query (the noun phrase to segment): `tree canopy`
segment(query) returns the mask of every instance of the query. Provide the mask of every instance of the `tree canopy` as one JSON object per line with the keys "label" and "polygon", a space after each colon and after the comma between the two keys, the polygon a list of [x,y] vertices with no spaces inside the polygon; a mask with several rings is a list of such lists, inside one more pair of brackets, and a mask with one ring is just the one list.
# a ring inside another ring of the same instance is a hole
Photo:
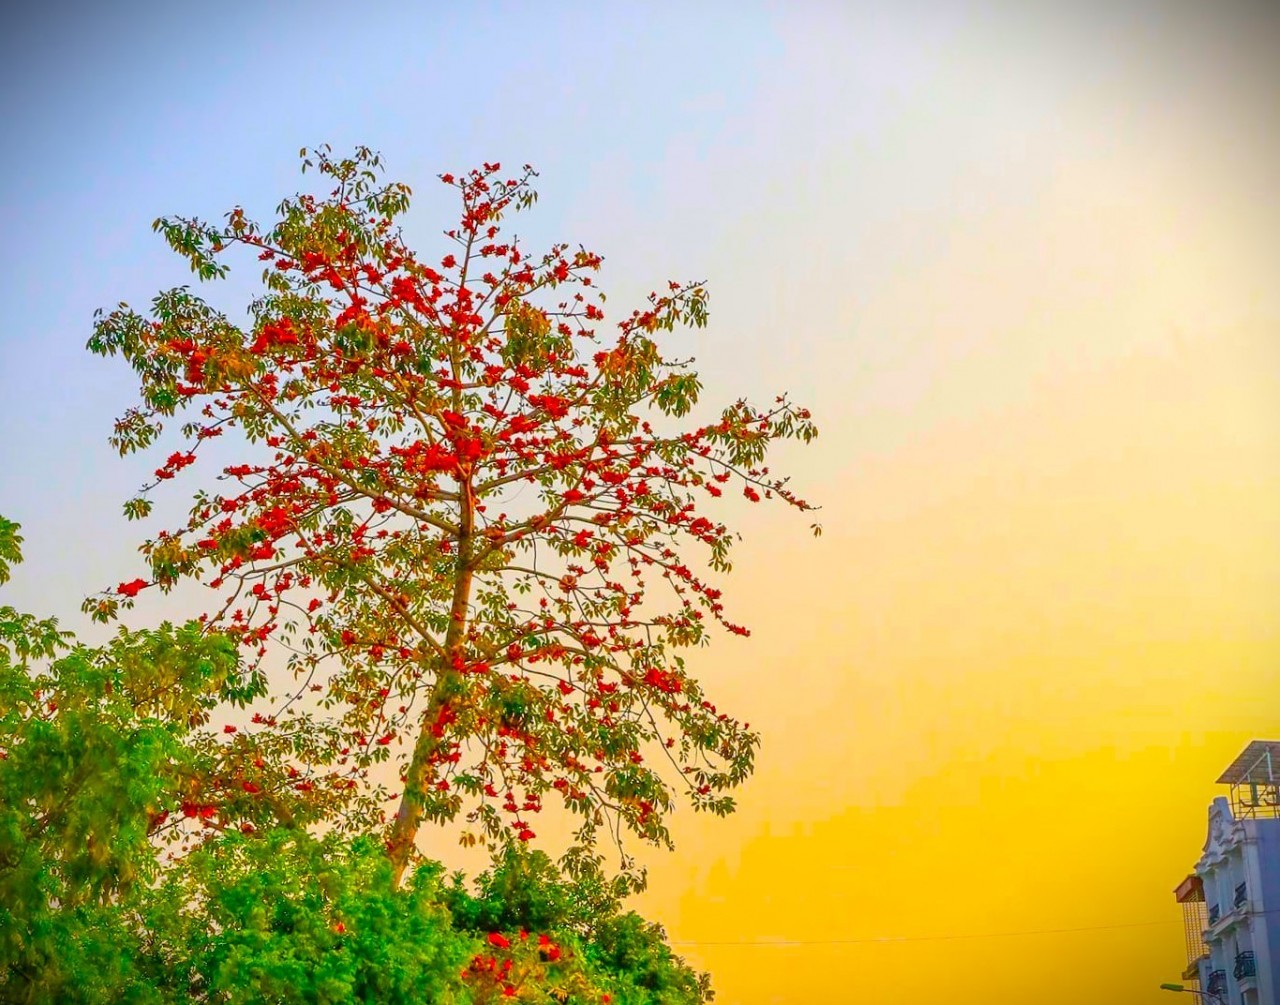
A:
{"label": "tree canopy", "polygon": [[[259,715],[235,742],[277,751],[285,769],[275,789],[246,777],[248,784],[363,831],[381,825],[386,796],[371,767],[394,758],[403,788],[385,834],[395,876],[403,874],[423,821],[468,820],[467,840],[491,843],[535,838],[533,818],[552,797],[580,818],[580,846],[590,848],[601,831],[670,844],[665,818],[679,791],[698,809],[729,812],[732,789],[751,772],[758,736],[711,701],[689,671],[682,651],[707,642],[713,625],[738,633],[709,577],[730,571],[731,530],[704,511],[726,492],[810,509],[765,463],[772,443],[817,435],[808,412],[781,396],[765,408],[736,400],[711,421],[689,423],[701,386],[695,371],[660,348],[662,333],[708,320],[704,285],[673,282],[602,334],[605,297],[595,284],[601,256],[563,243],[531,255],[501,230],[505,216],[534,204],[533,169],[505,175],[498,163],[440,181],[456,190],[462,209],[449,254],[428,262],[407,247],[397,221],[409,208],[410,188],[382,180],[380,157],[365,148],[341,159],[325,148],[302,155],[333,186],[327,194],[286,199],[269,227],[234,208],[221,224],[167,217],[155,225],[202,281],[225,277],[231,251],[247,250],[263,262],[263,291],[240,324],[185,287],[161,293],[147,317],[125,306],[98,317],[90,349],[126,358],[139,378],[140,402],[118,420],[112,440],[122,454],[155,444],[167,419],[183,414],[182,442],[125,510],[133,518],[148,515],[154,488],[189,472],[214,440],[239,458],[196,490],[188,521],[146,542],[149,573],[85,603],[94,617],[110,620],[146,589],[200,578],[217,594],[200,621],[240,645],[255,689],[272,645],[279,645],[292,672],[272,679],[279,707]],[[220,817],[224,801],[243,794],[225,786],[203,797]]]}

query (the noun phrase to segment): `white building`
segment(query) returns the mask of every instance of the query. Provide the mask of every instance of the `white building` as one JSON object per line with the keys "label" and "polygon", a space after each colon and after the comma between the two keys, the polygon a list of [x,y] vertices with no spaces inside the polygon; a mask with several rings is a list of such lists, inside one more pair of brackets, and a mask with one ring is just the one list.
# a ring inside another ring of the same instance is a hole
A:
{"label": "white building", "polygon": [[1215,798],[1210,806],[1207,841],[1194,870],[1174,891],[1178,901],[1183,904],[1189,964],[1182,977],[1199,992],[1200,1000],[1228,1005],[1280,1005],[1280,741],[1253,741],[1217,781],[1230,787],[1228,796]]}

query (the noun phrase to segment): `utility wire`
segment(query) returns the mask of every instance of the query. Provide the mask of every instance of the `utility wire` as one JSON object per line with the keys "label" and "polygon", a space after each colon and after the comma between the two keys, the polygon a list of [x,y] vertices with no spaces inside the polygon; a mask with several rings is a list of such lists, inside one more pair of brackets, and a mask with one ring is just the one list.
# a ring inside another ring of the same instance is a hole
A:
{"label": "utility wire", "polygon": [[988,939],[1130,929],[1182,924],[1181,920],[1166,920],[1113,925],[1066,928],[925,936],[892,936],[821,940],[757,940],[699,941],[671,940],[670,945],[693,946],[723,946],[776,947],[821,945],[887,944]]}
{"label": "utility wire", "polygon": [[[791,946],[826,945],[887,944],[975,940],[1121,930],[1163,926],[1183,925],[1183,921],[1178,919],[1068,928],[1018,930],[984,933],[949,934],[928,936],[891,936],[818,940],[730,940],[718,941],[670,940],[670,945],[699,946],[787,947]],[[1249,911],[1249,915],[1265,915],[1280,914],[1280,908],[1260,911]]]}

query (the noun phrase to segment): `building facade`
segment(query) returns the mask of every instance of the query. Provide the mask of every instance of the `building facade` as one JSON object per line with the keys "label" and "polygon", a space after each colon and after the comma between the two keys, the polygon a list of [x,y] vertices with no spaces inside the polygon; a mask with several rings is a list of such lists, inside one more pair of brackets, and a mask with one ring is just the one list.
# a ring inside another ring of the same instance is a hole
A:
{"label": "building facade", "polygon": [[1215,798],[1209,808],[1207,840],[1193,871],[1176,889],[1175,897],[1183,905],[1188,961],[1183,980],[1194,981],[1203,999],[1226,1005],[1280,1005],[1280,741],[1253,741],[1218,781],[1231,787],[1228,795]]}

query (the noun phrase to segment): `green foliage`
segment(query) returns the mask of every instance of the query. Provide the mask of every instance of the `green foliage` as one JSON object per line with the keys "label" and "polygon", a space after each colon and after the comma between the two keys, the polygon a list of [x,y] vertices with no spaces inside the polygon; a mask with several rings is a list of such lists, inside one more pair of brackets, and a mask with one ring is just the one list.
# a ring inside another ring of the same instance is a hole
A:
{"label": "green foliage", "polygon": [[524,931],[552,933],[557,943],[571,947],[577,972],[589,984],[622,1005],[678,1005],[712,1000],[709,976],[694,970],[670,951],[662,927],[646,922],[633,912],[623,912],[621,899],[626,887],[617,879],[609,880],[601,873],[598,859],[590,858],[571,863],[572,873],[564,875],[544,853],[509,844],[492,868],[477,877],[471,894],[457,875],[444,893],[456,925],[468,930],[510,932]]}
{"label": "green foliage", "polygon": [[619,902],[618,890],[604,879],[596,866],[570,881],[564,879],[546,853],[508,844],[497,858],[492,868],[476,877],[473,894],[467,890],[460,876],[454,876],[452,885],[447,890],[447,902],[458,924],[465,928],[481,931],[527,930],[542,931],[553,929],[587,935],[595,919],[616,913]]}
{"label": "green foliage", "polygon": [[681,1005],[685,1003],[709,1001],[713,998],[709,975],[695,971],[673,954],[666,942],[666,934],[660,925],[647,922],[633,911],[607,918],[595,927],[592,940],[585,945],[583,952],[592,970],[608,977],[613,1000],[621,1005]]}
{"label": "green foliage", "polygon": [[189,978],[165,989],[174,999],[242,1003],[262,1002],[331,1005],[348,1002],[406,1003],[458,1001],[457,971],[475,948],[475,938],[456,932],[440,899],[436,870],[420,868],[403,890],[395,888],[391,866],[382,848],[369,838],[345,842],[332,835],[322,840],[282,828],[255,839],[232,833],[192,854],[151,897],[158,966],[151,978],[159,985],[169,980],[168,973]]}
{"label": "green foliage", "polygon": [[[626,882],[603,878],[598,859],[581,853],[560,872],[546,855],[511,846],[469,893],[458,876],[445,887],[438,863],[420,862],[401,887],[380,841],[332,832],[320,839],[287,822],[298,810],[280,798],[247,807],[223,800],[206,819],[200,802],[243,753],[243,736],[218,746],[204,727],[215,708],[249,702],[260,692],[260,680],[243,676],[233,643],[197,623],[120,633],[101,648],[78,645],[55,622],[0,607],[0,908],[0,999],[6,1002],[161,1005],[181,1003],[475,1003],[506,999],[550,1003],[614,1001],[626,1005],[675,1005],[709,1000],[709,984],[666,949],[661,930],[619,910]],[[17,562],[18,525],[0,519],[0,555]],[[195,816],[194,840],[165,853]]]}
{"label": "green foliage", "polygon": [[6,582],[10,577],[11,564],[15,564],[21,561],[21,553],[20,546],[23,540],[18,533],[19,525],[0,516],[0,584]]}
{"label": "green foliage", "polygon": [[197,624],[120,634],[101,650],[72,644],[53,619],[40,619],[0,606],[0,790],[5,793],[0,819],[0,990],[19,1000],[70,1000],[75,987],[99,986],[108,999],[128,972],[128,954],[120,952],[117,936],[133,892],[155,880],[159,868],[153,837],[170,809],[180,804],[191,780],[209,774],[208,755],[187,740],[212,706],[235,696],[237,660],[232,646],[221,636],[203,634]]}

